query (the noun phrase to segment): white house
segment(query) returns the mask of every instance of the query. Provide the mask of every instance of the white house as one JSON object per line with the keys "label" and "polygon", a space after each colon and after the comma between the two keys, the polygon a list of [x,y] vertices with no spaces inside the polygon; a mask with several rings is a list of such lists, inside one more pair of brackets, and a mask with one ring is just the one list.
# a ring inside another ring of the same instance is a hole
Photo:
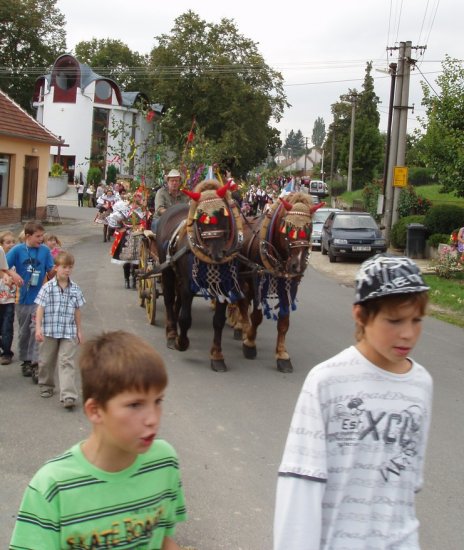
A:
{"label": "white house", "polygon": [[65,145],[51,148],[51,156],[50,163],[59,162],[67,172],[69,181],[81,175],[85,179],[89,166],[99,166],[104,175],[108,165],[115,164],[122,175],[129,176],[145,175],[149,160],[146,151],[149,144],[158,142],[160,137],[157,132],[157,118],[162,112],[162,106],[157,104],[151,105],[144,94],[137,92],[123,92],[115,81],[97,74],[87,65],[80,62],[70,54],[64,54],[56,59],[50,74],[37,78],[33,99],[33,106],[37,108],[36,120],[62,139]]}
{"label": "white house", "polygon": [[302,176],[306,175],[310,175],[313,169],[314,165],[321,163],[322,158],[322,154],[320,150],[313,146],[306,155],[302,155],[296,159],[293,159],[293,162],[285,161],[283,171],[286,172],[294,172],[292,173],[301,172]]}

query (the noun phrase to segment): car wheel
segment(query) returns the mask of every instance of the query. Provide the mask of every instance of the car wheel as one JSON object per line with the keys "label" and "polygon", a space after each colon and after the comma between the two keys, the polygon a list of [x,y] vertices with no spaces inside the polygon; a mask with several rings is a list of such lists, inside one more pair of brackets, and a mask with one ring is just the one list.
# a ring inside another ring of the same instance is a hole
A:
{"label": "car wheel", "polygon": [[329,247],[328,256],[329,254],[329,259],[330,263],[335,263],[337,259],[337,258],[333,253]]}
{"label": "car wheel", "polygon": [[321,240],[321,254],[323,255],[327,255],[327,251],[324,246]]}

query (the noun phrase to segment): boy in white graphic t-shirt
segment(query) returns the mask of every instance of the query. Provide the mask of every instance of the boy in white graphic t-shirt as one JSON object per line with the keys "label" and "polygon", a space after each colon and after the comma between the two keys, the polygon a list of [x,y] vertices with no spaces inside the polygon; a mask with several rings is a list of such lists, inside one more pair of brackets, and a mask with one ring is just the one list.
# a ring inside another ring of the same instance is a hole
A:
{"label": "boy in white graphic t-shirt", "polygon": [[414,495],[421,489],[425,450],[431,415],[432,393],[432,379],[426,370],[409,357],[421,334],[421,323],[428,301],[428,290],[416,265],[408,258],[384,254],[375,256],[362,264],[356,279],[356,296],[353,308],[357,343],[313,368],[308,375],[297,402],[279,471],[274,526],[274,550],[419,549],[418,532],[419,524],[415,514]]}

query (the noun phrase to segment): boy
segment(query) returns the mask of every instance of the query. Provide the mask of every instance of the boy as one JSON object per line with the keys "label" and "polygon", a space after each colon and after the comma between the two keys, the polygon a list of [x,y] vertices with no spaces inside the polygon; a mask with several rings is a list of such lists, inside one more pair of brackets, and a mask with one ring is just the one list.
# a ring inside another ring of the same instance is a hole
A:
{"label": "boy", "polygon": [[58,367],[60,386],[60,400],[66,409],[71,410],[76,406],[77,394],[74,360],[79,343],[82,342],[81,315],[81,308],[85,303],[81,289],[70,278],[74,263],[73,255],[65,251],[60,251],[55,258],[55,266],[56,276],[42,287],[35,301],[37,305],[35,337],[40,344],[39,351],[39,359],[38,380],[41,397],[47,398],[52,396],[54,392],[54,377],[56,364]]}
{"label": "boy", "polygon": [[17,274],[25,281],[20,290],[19,300],[16,306],[16,314],[19,326],[18,341],[19,358],[22,362],[21,366],[23,376],[30,377],[36,371],[38,363],[38,346],[35,339],[35,316],[36,306],[34,302],[46,276],[52,277],[54,273],[54,261],[49,248],[43,244],[44,228],[39,222],[27,222],[24,227],[25,241],[16,245],[7,253],[6,257],[10,268],[15,267]]}
{"label": "boy", "polygon": [[36,550],[46,550],[94,548],[127,548],[179,550],[179,546],[172,540],[176,524],[186,518],[184,499],[176,453],[168,442],[156,438],[159,429],[167,377],[163,360],[157,352],[138,336],[121,331],[101,334],[83,345],[79,363],[81,372],[84,410],[93,427],[88,439],[75,445],[64,454],[45,464],[32,479],[23,498],[10,545],[10,550],[29,548]]}
{"label": "boy", "polygon": [[353,307],[357,344],[312,369],[305,382],[296,406],[279,472],[274,525],[274,549],[310,550],[367,549],[400,549],[419,550],[418,521],[415,516],[414,495],[421,488],[424,457],[431,412],[432,380],[427,371],[409,357],[421,333],[421,321],[427,306],[429,288],[425,284],[416,265],[409,258],[380,254],[362,263],[356,279],[356,299]]}

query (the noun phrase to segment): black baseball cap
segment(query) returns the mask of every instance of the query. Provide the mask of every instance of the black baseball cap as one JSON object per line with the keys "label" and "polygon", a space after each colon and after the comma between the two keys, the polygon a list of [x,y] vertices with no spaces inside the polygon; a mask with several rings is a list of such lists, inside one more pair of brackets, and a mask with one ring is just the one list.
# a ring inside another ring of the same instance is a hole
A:
{"label": "black baseball cap", "polygon": [[362,263],[360,268],[356,276],[355,289],[356,290],[354,303],[359,304],[372,299],[393,295],[416,293],[427,291],[430,289],[424,282],[418,267],[410,258],[402,256],[397,256],[390,254],[377,254]]}

